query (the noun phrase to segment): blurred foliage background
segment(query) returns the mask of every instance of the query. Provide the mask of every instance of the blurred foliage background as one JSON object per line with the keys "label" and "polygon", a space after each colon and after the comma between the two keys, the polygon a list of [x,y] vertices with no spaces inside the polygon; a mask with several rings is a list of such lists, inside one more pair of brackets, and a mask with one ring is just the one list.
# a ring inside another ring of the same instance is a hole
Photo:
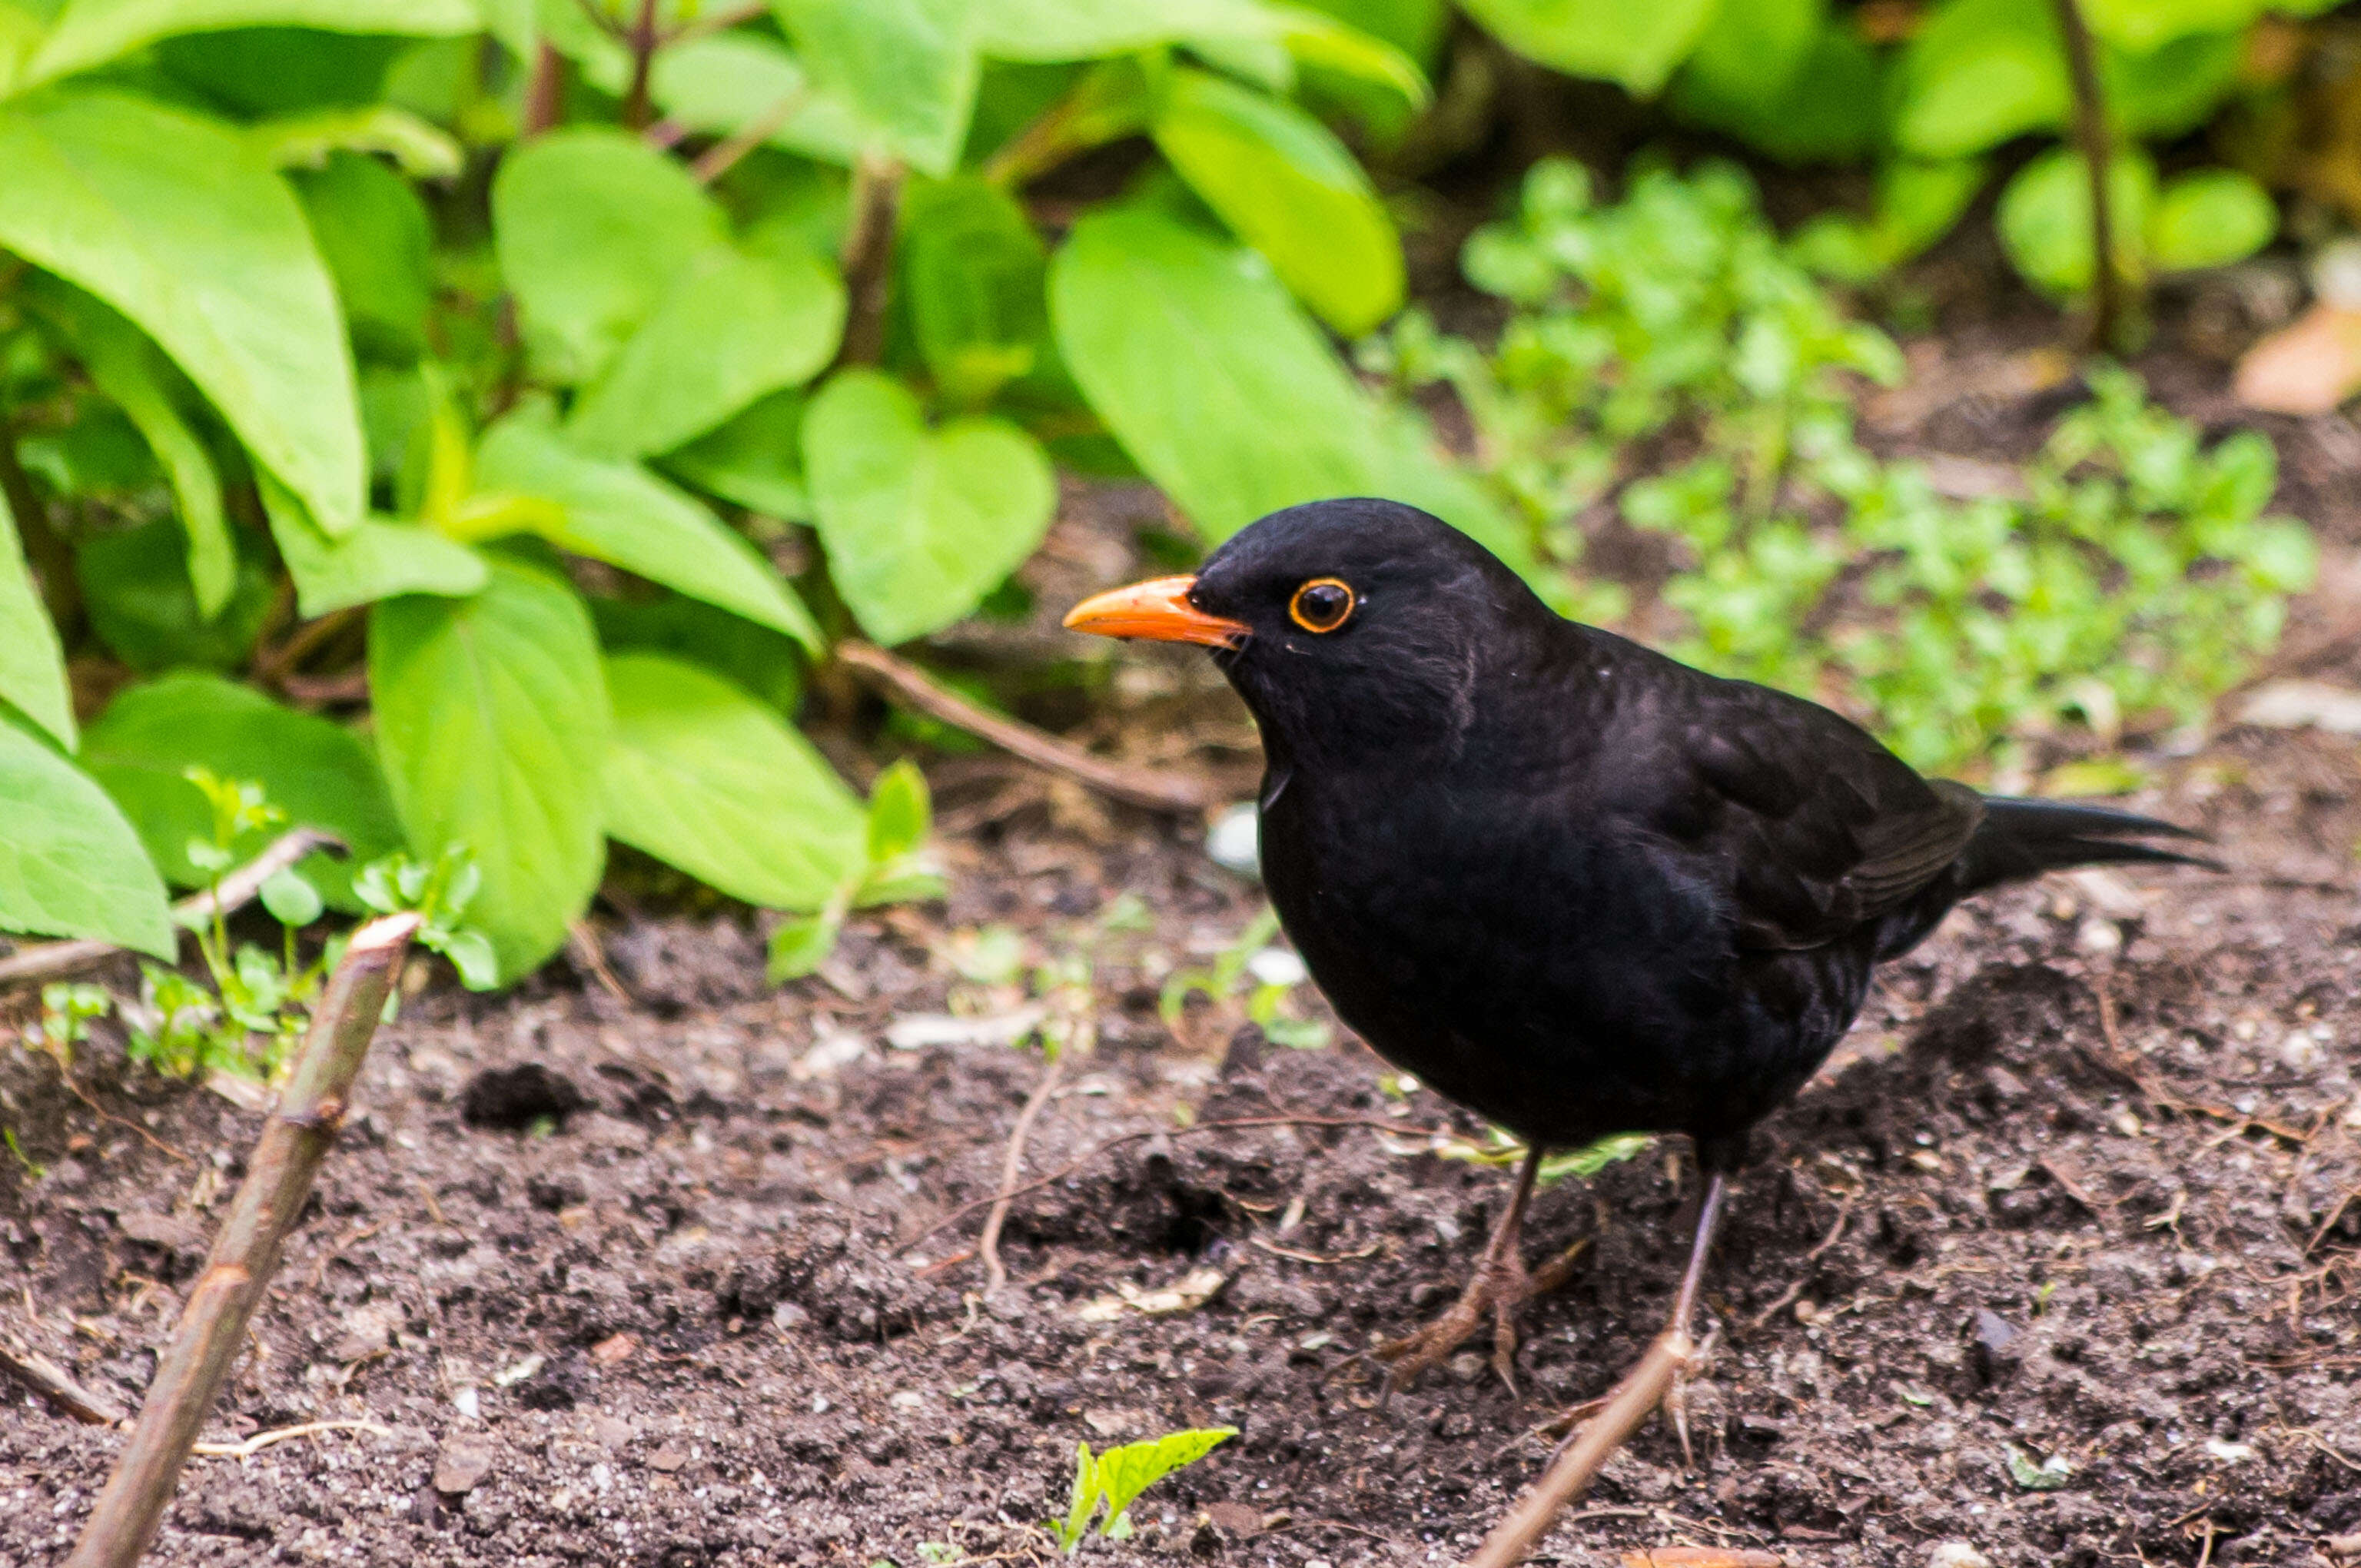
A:
{"label": "blurred foliage background", "polygon": [[[1171,528],[1147,543],[1180,562],[1274,508],[1315,496],[1377,492],[1428,508],[1484,542],[1567,611],[1622,622],[1641,595],[1684,657],[1839,702],[1921,764],[1983,776],[2043,738],[2189,722],[2270,646],[2313,565],[2308,532],[2268,513],[2275,457],[2259,435],[2207,443],[2103,367],[2037,459],[1996,493],[1964,499],[1854,438],[1854,400],[1903,368],[1877,314],[1907,307],[1894,271],[1962,225],[1993,225],[2009,266],[2069,315],[2084,295],[2321,239],[2361,212],[2361,27],[2311,0],[0,0],[0,927],[175,954],[170,892],[214,885],[292,826],[345,841],[270,880],[284,952],[201,943],[211,991],[151,969],[143,1015],[159,1061],[254,1050],[309,983],[291,932],[331,911],[415,906],[471,985],[513,981],[562,946],[620,842],[785,921],[773,951],[782,975],[818,963],[849,908],[928,893],[924,784],[895,769],[864,804],[799,729],[808,677],[847,637],[909,650],[967,617],[1029,612],[1014,583],[1074,484],[1144,477],[1170,501]],[[1589,537],[1610,525],[1659,542],[1653,581],[1586,567]],[[1763,218],[1757,176],[1819,194],[1784,234]],[[1607,127],[1587,148],[1552,144],[1569,120]]]}

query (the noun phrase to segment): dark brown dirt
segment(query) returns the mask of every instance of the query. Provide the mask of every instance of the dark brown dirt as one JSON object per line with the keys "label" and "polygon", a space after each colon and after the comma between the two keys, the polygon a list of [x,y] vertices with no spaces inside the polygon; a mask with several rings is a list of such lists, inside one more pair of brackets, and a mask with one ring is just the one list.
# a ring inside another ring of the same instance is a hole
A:
{"label": "dark brown dirt", "polygon": [[[1506,1173],[1443,1156],[1428,1129],[1477,1130],[1425,1092],[1397,1099],[1356,1044],[1292,1052],[1237,1034],[1235,1007],[1194,1007],[1176,1036],[1157,1016],[1160,983],[1233,945],[1258,905],[1252,886],[1206,862],[1197,825],[1158,824],[985,757],[937,766],[953,892],[948,905],[862,920],[819,979],[766,989],[757,933],[739,913],[614,920],[602,938],[621,997],[566,968],[491,1002],[432,985],[379,1036],[360,1096],[210,1433],[225,1440],[323,1420],[372,1423],[192,1464],[154,1555],[159,1563],[766,1564],[1055,1561],[1038,1521],[1062,1509],[1073,1451],[1218,1421],[1242,1436],[1137,1505],[1137,1538],[1083,1548],[1098,1563],[1445,1563],[1459,1560],[1545,1458],[1535,1423],[1611,1384],[1667,1310],[1695,1182],[1671,1143],[1538,1200],[1533,1246],[1590,1240],[1571,1284],[1532,1313],[1514,1398],[1475,1363],[1433,1376],[1381,1411],[1365,1348],[1435,1311],[1467,1274]],[[2216,831],[2235,872],[2065,877],[1973,905],[1887,978],[1828,1073],[1764,1130],[1711,1277],[1718,1349],[1691,1398],[1695,1463],[1652,1424],[1545,1548],[1569,1564],[1677,1543],[1770,1548],[1793,1565],[1925,1564],[1938,1542],[1967,1541],[1997,1564],[2299,1563],[2324,1536],[2361,1530],[2361,765],[2348,739],[2230,729],[2197,756],[2151,759],[2158,788],[2136,804]],[[257,1125],[216,1094],[129,1074],[104,1038],[78,1058],[79,1100],[44,1059],[0,1050],[0,1114],[43,1175],[0,1158],[0,1330],[135,1405]],[[960,978],[978,929],[997,924],[1082,987],[1047,998],[1096,1028],[1033,1132],[1027,1174],[1072,1173],[1017,1199],[1002,1246],[1014,1285],[987,1303],[972,1250],[988,1196],[1040,1058],[988,1036],[1032,990]],[[122,1440],[0,1390],[0,1564],[58,1562]],[[1117,684],[1129,711],[1185,697],[1197,666],[1146,662]],[[1234,712],[1190,708],[1136,754],[1239,740]],[[1194,1277],[1221,1285],[1202,1306],[1155,1315],[1125,1303]],[[1205,1123],[1277,1117],[1374,1124],[1213,1129]],[[1065,540],[1066,568],[1096,576],[1088,534]],[[2350,605],[2328,593],[2307,614],[2332,631]],[[2334,646],[2314,672],[2353,679]]]}

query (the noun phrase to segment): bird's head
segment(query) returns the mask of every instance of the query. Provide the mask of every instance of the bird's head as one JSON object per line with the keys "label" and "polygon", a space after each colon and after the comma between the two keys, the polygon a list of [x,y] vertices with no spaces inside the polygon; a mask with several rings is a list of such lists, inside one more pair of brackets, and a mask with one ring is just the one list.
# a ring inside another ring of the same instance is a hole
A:
{"label": "bird's head", "polygon": [[1098,595],[1075,607],[1063,622],[1068,628],[1108,636],[1206,644],[1256,716],[1267,737],[1296,757],[1395,749],[1462,732],[1472,719],[1477,687],[1500,661],[1523,657],[1536,629],[1557,621],[1516,575],[1474,541],[1425,511],[1382,499],[1344,499],[1299,505],[1265,516],[1218,548],[1195,576],[1165,577]]}

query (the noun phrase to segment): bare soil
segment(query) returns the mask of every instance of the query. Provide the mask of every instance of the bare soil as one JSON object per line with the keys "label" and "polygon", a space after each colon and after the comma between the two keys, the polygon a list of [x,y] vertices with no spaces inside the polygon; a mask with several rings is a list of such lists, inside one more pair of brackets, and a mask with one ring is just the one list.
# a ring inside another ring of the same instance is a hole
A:
{"label": "bare soil", "polygon": [[[209,1435],[224,1442],[318,1421],[367,1422],[192,1463],[153,1556],[158,1563],[795,1564],[1057,1560],[1038,1521],[1062,1511],[1074,1448],[1226,1423],[1241,1436],[1141,1499],[1133,1541],[1088,1542],[1093,1562],[1325,1565],[1457,1562],[1548,1457],[1541,1422],[1606,1388],[1662,1323],[1696,1186],[1676,1143],[1542,1193],[1529,1232],[1536,1251],[1587,1242],[1570,1284],[1531,1312],[1512,1395],[1472,1355],[1383,1407],[1367,1348],[1437,1311],[1466,1277],[1508,1177],[1448,1153],[1481,1129],[1423,1091],[1400,1097],[1357,1043],[1290,1051],[1200,1001],[1175,1031],[1158,1016],[1162,981],[1234,945],[1260,900],[1203,856],[1201,828],[1114,808],[993,758],[936,762],[953,892],[946,905],[862,919],[820,977],[774,991],[745,911],[601,911],[604,977],[579,957],[501,999],[426,983],[379,1038],[344,1145],[331,1159]],[[1567,1564],[1679,1544],[1769,1549],[1792,1565],[1924,1564],[1938,1542],[1967,1541],[1996,1564],[2294,1563],[2361,1523],[2361,762],[2349,738],[2230,728],[2192,755],[2147,757],[2157,785],[2134,804],[2217,833],[2230,873],[2078,874],[1978,902],[1886,977],[1827,1072],[1763,1130],[1711,1276],[1712,1358],[1690,1396],[1693,1459],[1661,1422],[1648,1426],[1543,1552]],[[131,1072],[105,1038],[82,1049],[71,1091],[46,1058],[0,1050],[0,1114],[42,1174],[0,1157],[0,1330],[125,1406],[136,1405],[258,1124],[216,1093]],[[1095,1026],[1032,1134],[1002,1250],[1013,1283],[987,1302],[975,1239],[1040,1057],[997,1038],[1030,994],[959,977],[977,929],[999,923],[1085,979],[1066,1010]],[[122,1438],[0,1390],[0,1564],[61,1560]],[[2309,673],[2350,681],[2351,425],[2280,432],[2293,491],[2339,554],[2300,627]],[[1203,700],[1201,665],[1142,660],[1116,683],[1131,754],[1246,762],[1239,716]],[[2003,391],[1896,423],[1899,444],[2003,457],[2047,394]],[[1063,531],[1045,571],[1102,580],[1103,530]],[[2199,361],[2190,397],[2219,398]]]}

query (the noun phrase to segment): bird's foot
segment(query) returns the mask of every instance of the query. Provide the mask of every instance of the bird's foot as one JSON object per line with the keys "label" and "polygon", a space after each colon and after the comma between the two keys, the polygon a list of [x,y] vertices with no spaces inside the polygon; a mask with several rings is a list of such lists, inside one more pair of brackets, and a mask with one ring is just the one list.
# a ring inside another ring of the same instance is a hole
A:
{"label": "bird's foot", "polygon": [[1385,1395],[1388,1399],[1425,1372],[1440,1365],[1477,1332],[1488,1315],[1492,1325],[1490,1365],[1513,1396],[1517,1391],[1512,1358],[1519,1343],[1518,1321],[1525,1302],[1561,1288],[1569,1277],[1589,1238],[1583,1238],[1537,1270],[1528,1269],[1515,1248],[1488,1250],[1466,1288],[1445,1312],[1412,1334],[1378,1343],[1371,1353],[1388,1366]]}

